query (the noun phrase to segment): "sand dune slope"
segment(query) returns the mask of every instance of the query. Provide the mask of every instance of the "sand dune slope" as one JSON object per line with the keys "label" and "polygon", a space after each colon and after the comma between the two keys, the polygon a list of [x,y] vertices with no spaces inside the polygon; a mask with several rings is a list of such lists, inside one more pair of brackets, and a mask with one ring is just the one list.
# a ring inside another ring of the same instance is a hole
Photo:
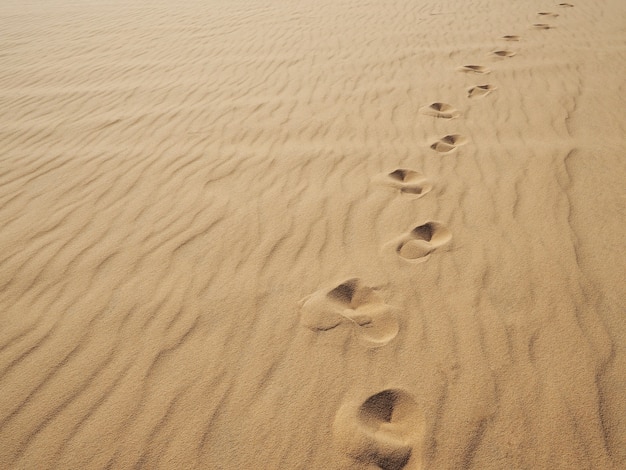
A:
{"label": "sand dune slope", "polygon": [[626,186],[626,55],[624,22],[626,5],[619,0],[574,2],[479,0],[188,1],[33,2],[0,4],[0,468],[13,469],[362,469],[626,469]]}

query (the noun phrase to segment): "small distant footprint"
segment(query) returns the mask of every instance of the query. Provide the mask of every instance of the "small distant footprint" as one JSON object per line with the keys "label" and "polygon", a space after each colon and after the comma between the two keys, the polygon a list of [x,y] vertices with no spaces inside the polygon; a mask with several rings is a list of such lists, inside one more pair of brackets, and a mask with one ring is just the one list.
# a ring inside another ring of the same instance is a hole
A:
{"label": "small distant footprint", "polygon": [[468,140],[466,138],[458,134],[451,134],[443,137],[436,142],[431,145],[432,149],[440,153],[448,153],[452,151],[461,145],[465,144]]}
{"label": "small distant footprint", "polygon": [[375,289],[366,285],[359,278],[353,278],[327,289],[322,289],[306,297],[300,301],[301,309],[301,320],[302,324],[313,331],[320,332],[331,330],[343,324],[353,327],[353,332],[362,343],[368,347],[373,348],[383,346],[397,336],[399,329],[399,323],[392,307],[385,303]]}
{"label": "small distant footprint", "polygon": [[413,170],[400,168],[376,177],[375,181],[398,190],[403,195],[416,199],[421,197],[428,193],[432,189],[432,185],[422,173]]}
{"label": "small distant footprint", "polygon": [[468,93],[468,98],[473,98],[482,97],[487,95],[493,91],[497,89],[494,85],[487,84],[481,85],[473,86],[467,89]]}
{"label": "small distant footprint", "polygon": [[574,5],[569,3],[559,3],[559,6],[568,8],[573,7],[574,7]]}
{"label": "small distant footprint", "polygon": [[532,25],[534,29],[538,29],[543,30],[553,29],[553,26],[550,25],[545,23],[536,23]]}
{"label": "small distant footprint", "polygon": [[492,56],[503,58],[509,58],[515,56],[516,54],[515,52],[507,50],[495,50],[497,51],[493,51],[489,54]]}
{"label": "small distant footprint", "polygon": [[505,35],[500,38],[506,41],[516,42],[520,40],[521,38],[520,36],[516,35]]}
{"label": "small distant footprint", "polygon": [[339,409],[333,425],[333,430],[337,447],[352,459],[360,464],[368,466],[376,466],[382,470],[421,469],[422,463],[422,444],[424,439],[425,421],[413,397],[406,391],[399,389],[387,389],[371,396],[361,403],[357,401],[345,404]]}
{"label": "small distant footprint", "polygon": [[549,17],[554,18],[558,17],[559,15],[559,14],[551,12],[538,12],[537,14],[541,16]]}
{"label": "small distant footprint", "polygon": [[390,243],[401,258],[412,261],[421,262],[426,261],[431,253],[440,247],[448,243],[452,237],[450,230],[446,228],[443,224],[434,221],[430,221],[415,227],[409,232]]}
{"label": "small distant footprint", "polygon": [[490,70],[486,67],[478,65],[465,65],[457,68],[457,71],[467,73],[486,74],[490,73]]}
{"label": "small distant footprint", "polygon": [[452,106],[448,104],[439,102],[435,102],[427,106],[420,108],[420,113],[427,115],[445,119],[452,119],[458,117],[461,113]]}

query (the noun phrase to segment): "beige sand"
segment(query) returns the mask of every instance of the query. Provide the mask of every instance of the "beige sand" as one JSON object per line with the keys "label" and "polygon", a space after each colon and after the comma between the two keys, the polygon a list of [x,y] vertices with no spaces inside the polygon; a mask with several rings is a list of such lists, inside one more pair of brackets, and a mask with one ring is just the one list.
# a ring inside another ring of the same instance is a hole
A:
{"label": "beige sand", "polygon": [[37,0],[0,4],[0,469],[422,469],[626,469],[626,45],[626,3],[621,0],[577,0],[571,8],[548,0],[320,0],[87,1]]}

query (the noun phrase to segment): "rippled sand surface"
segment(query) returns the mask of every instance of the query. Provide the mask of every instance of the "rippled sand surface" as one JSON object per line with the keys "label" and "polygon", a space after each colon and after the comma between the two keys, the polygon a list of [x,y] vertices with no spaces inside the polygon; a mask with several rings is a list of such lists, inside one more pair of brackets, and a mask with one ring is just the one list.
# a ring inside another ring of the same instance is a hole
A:
{"label": "rippled sand surface", "polygon": [[0,468],[7,469],[547,469],[626,469],[626,114],[626,3],[620,0],[559,2],[496,0],[303,0],[105,1],[35,0],[0,4]]}

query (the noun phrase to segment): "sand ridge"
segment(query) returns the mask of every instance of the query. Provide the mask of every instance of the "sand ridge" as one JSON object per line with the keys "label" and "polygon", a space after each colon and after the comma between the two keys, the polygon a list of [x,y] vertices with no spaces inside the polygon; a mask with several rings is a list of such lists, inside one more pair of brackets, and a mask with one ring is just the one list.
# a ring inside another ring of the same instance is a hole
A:
{"label": "sand ridge", "polygon": [[626,406],[620,396],[626,383],[626,301],[623,229],[626,218],[623,95],[626,60],[621,20],[626,12],[620,1],[575,3],[489,1],[423,0],[288,2],[108,2],[95,5],[59,1],[0,6],[3,21],[0,123],[0,412],[0,468],[34,468],[455,468],[620,468],[626,465]]}

